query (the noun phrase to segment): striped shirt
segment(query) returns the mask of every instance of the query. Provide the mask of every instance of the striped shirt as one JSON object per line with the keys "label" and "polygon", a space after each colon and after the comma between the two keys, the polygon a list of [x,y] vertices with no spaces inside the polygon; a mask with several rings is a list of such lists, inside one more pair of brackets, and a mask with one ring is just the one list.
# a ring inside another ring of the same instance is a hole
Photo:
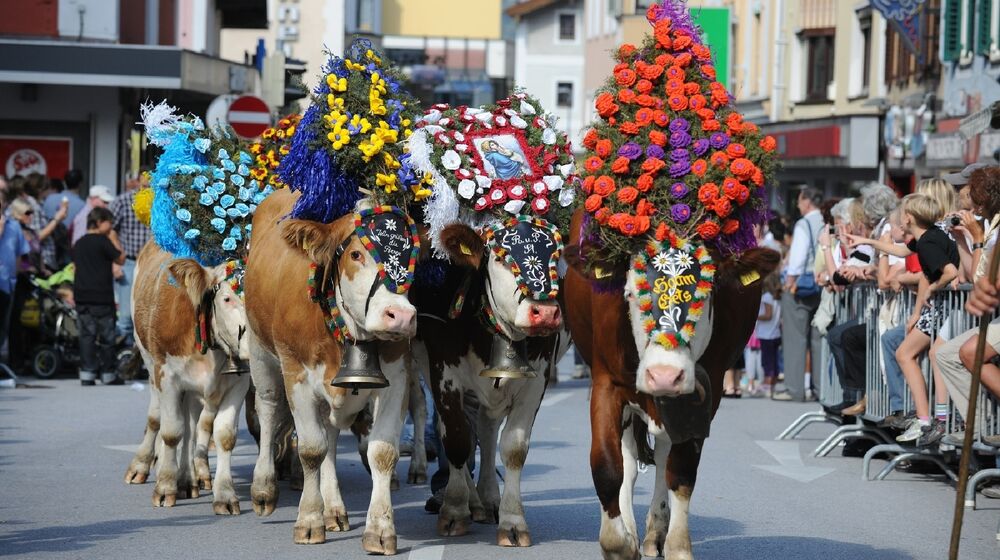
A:
{"label": "striped shirt", "polygon": [[113,229],[117,232],[127,258],[135,260],[143,247],[152,235],[150,228],[140,222],[136,217],[133,207],[136,191],[130,190],[116,197],[109,207],[114,216]]}

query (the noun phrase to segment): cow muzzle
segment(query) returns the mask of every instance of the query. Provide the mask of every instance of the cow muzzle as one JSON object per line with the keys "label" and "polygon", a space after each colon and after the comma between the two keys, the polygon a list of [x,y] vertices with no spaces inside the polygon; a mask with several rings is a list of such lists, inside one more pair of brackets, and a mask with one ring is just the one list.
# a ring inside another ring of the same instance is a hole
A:
{"label": "cow muzzle", "polygon": [[521,305],[525,312],[518,314],[520,320],[515,322],[515,326],[521,329],[529,336],[547,336],[559,330],[562,326],[562,318],[560,306],[554,302],[525,301]]}
{"label": "cow muzzle", "polygon": [[689,390],[685,391],[685,385],[690,385],[687,378],[691,373],[674,366],[652,366],[645,369],[643,373],[646,387],[650,395],[657,396],[668,396],[672,397],[681,395],[691,391]]}
{"label": "cow muzzle", "polygon": [[411,306],[389,305],[382,309],[378,322],[377,328],[371,329],[377,338],[388,340],[397,340],[411,338],[415,335],[416,329],[416,314],[415,309]]}

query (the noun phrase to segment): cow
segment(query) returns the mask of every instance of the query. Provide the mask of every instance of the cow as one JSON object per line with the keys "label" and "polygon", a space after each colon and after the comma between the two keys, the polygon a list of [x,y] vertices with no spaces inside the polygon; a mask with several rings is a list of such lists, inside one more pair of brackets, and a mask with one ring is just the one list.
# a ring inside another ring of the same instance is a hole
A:
{"label": "cow", "polygon": [[[243,303],[227,273],[227,264],[206,268],[191,259],[176,259],[151,240],[141,251],[137,261],[132,298],[136,344],[150,374],[151,393],[144,438],[125,475],[125,483],[141,483],[146,480],[154,457],[158,455],[158,468],[152,500],[154,506],[172,507],[178,498],[197,497],[200,489],[213,490],[213,511],[220,515],[236,515],[240,513],[239,501],[233,485],[230,462],[237,435],[239,413],[250,382],[250,375],[222,374],[221,369],[230,357],[246,360],[249,356],[245,337],[246,321]],[[211,479],[207,457],[209,440],[214,437],[217,455],[215,481]]]}
{"label": "cow", "polygon": [[[408,372],[404,355],[416,329],[416,311],[404,294],[389,290],[383,279],[386,245],[370,251],[360,237],[355,214],[346,215],[328,224],[288,217],[299,194],[284,190],[272,194],[255,210],[252,239],[245,278],[251,373],[257,394],[256,407],[260,420],[261,451],[255,466],[251,493],[255,512],[263,517],[272,513],[278,497],[273,452],[275,439],[291,411],[297,435],[297,449],[303,472],[303,488],[293,532],[294,543],[306,544],[324,543],[326,531],[348,531],[349,522],[337,479],[336,456],[338,433],[350,428],[356,417],[372,400],[374,417],[366,453],[372,471],[373,489],[361,546],[372,554],[396,554],[396,537],[389,486],[398,458],[398,442],[407,402]],[[364,388],[356,390],[330,385],[339,372],[344,345],[353,341],[378,341],[379,360],[389,386],[379,389]],[[418,240],[397,236],[396,241],[417,248]],[[334,311],[339,310],[339,321],[328,324]],[[406,217],[399,213],[395,223],[405,225]],[[342,343],[336,332],[348,337]]]}
{"label": "cow", "polygon": [[[499,523],[496,542],[502,546],[530,546],[531,540],[521,501],[520,475],[527,456],[532,426],[545,390],[548,365],[569,347],[565,331],[558,349],[556,339],[562,323],[560,306],[554,298],[537,299],[535,290],[522,291],[524,275],[533,273],[523,264],[514,268],[496,248],[503,244],[502,233],[518,234],[516,226],[495,229],[485,238],[468,226],[457,223],[446,226],[440,233],[440,245],[451,260],[438,286],[416,283],[411,296],[421,316],[414,353],[417,370],[427,371],[438,414],[442,440],[449,465],[449,479],[436,528],[442,536],[464,535],[469,529],[469,521]],[[539,376],[523,379],[495,379],[479,375],[490,364],[491,350],[498,329],[503,340],[526,341],[526,356]],[[479,400],[477,430],[481,454],[478,485],[474,486],[466,465],[473,450],[472,430],[463,405],[465,391],[473,391]],[[547,233],[541,237],[541,271],[549,281],[541,284],[549,297],[559,289],[554,269],[558,257],[559,238],[543,229]],[[500,456],[506,468],[502,497],[494,467],[499,425],[507,419],[500,441]],[[531,226],[520,221],[522,238]],[[552,278],[547,267],[553,265]]]}
{"label": "cow", "polygon": [[[582,211],[573,217],[567,257],[571,264],[564,281],[567,323],[576,345],[592,372],[591,420],[592,434],[590,458],[593,481],[602,509],[599,542],[605,559],[639,559],[640,548],[632,504],[632,493],[637,472],[637,458],[655,466],[657,475],[641,548],[641,555],[679,560],[693,558],[688,523],[688,511],[708,424],[721,403],[723,372],[734,364],[754,328],[759,309],[761,278],[777,267],[781,256],[768,249],[756,248],[724,260],[713,254],[716,269],[714,284],[688,346],[669,350],[651,341],[642,325],[637,302],[636,273],[632,267],[591,264],[585,272],[582,262],[588,258],[588,246],[581,243]],[[654,449],[648,448],[646,433],[654,435]]]}

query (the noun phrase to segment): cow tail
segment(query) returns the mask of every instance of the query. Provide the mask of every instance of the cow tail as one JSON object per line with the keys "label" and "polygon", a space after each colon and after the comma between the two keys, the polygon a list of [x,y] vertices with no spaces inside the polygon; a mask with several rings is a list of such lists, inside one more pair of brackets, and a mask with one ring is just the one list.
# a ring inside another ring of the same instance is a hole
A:
{"label": "cow tail", "polygon": [[635,440],[637,453],[637,458],[640,463],[647,465],[655,465],[655,458],[653,449],[650,447],[648,439],[648,429],[645,423],[636,418],[632,423],[632,434]]}

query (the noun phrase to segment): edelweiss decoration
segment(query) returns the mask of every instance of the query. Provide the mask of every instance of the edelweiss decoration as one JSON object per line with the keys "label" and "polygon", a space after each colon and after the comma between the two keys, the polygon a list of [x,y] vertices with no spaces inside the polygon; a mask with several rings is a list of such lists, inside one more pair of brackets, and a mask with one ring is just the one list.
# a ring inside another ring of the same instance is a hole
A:
{"label": "edelweiss decoration", "polygon": [[394,207],[384,206],[355,213],[355,225],[358,236],[379,266],[379,277],[389,290],[399,294],[405,294],[412,282],[414,270],[419,252],[419,239],[415,223],[405,214]]}
{"label": "edelweiss decoration", "polygon": [[427,204],[425,215],[435,249],[440,231],[446,225],[458,221],[474,227],[520,215],[544,217],[561,228],[567,228],[575,195],[576,174],[569,143],[565,134],[556,130],[554,117],[543,113],[538,100],[520,92],[491,106],[475,108],[434,105],[416,125],[417,129],[410,138],[409,147],[413,165],[433,178],[433,193]]}
{"label": "edelweiss decoration", "polygon": [[737,254],[755,245],[752,228],[765,220],[767,213],[764,186],[776,167],[774,137],[762,137],[756,125],[744,121],[724,86],[717,81],[710,50],[705,46],[682,1],[666,0],[649,8],[646,16],[655,29],[639,47],[626,43],[617,49],[615,71],[594,101],[600,119],[586,135],[583,143],[588,152],[584,160],[584,207],[589,216],[587,237],[597,241],[593,250],[600,260],[618,262],[643,250],[649,237],[663,242],[671,231],[683,238],[697,237],[715,247],[722,255]]}
{"label": "edelweiss decoration", "polygon": [[151,228],[158,244],[178,258],[193,258],[204,266],[216,266],[226,261],[240,259],[251,229],[251,218],[256,206],[274,190],[251,177],[250,166],[253,161],[244,144],[228,127],[214,127],[208,130],[197,117],[184,118],[177,115],[174,108],[162,103],[142,105],[141,114],[150,142],[164,149],[152,176]]}
{"label": "edelweiss decoration", "polygon": [[509,220],[501,226],[487,227],[484,230],[486,245],[511,268],[523,296],[539,300],[555,299],[558,293],[558,273],[557,266],[563,247],[562,237],[554,226],[543,220],[522,216]]}

